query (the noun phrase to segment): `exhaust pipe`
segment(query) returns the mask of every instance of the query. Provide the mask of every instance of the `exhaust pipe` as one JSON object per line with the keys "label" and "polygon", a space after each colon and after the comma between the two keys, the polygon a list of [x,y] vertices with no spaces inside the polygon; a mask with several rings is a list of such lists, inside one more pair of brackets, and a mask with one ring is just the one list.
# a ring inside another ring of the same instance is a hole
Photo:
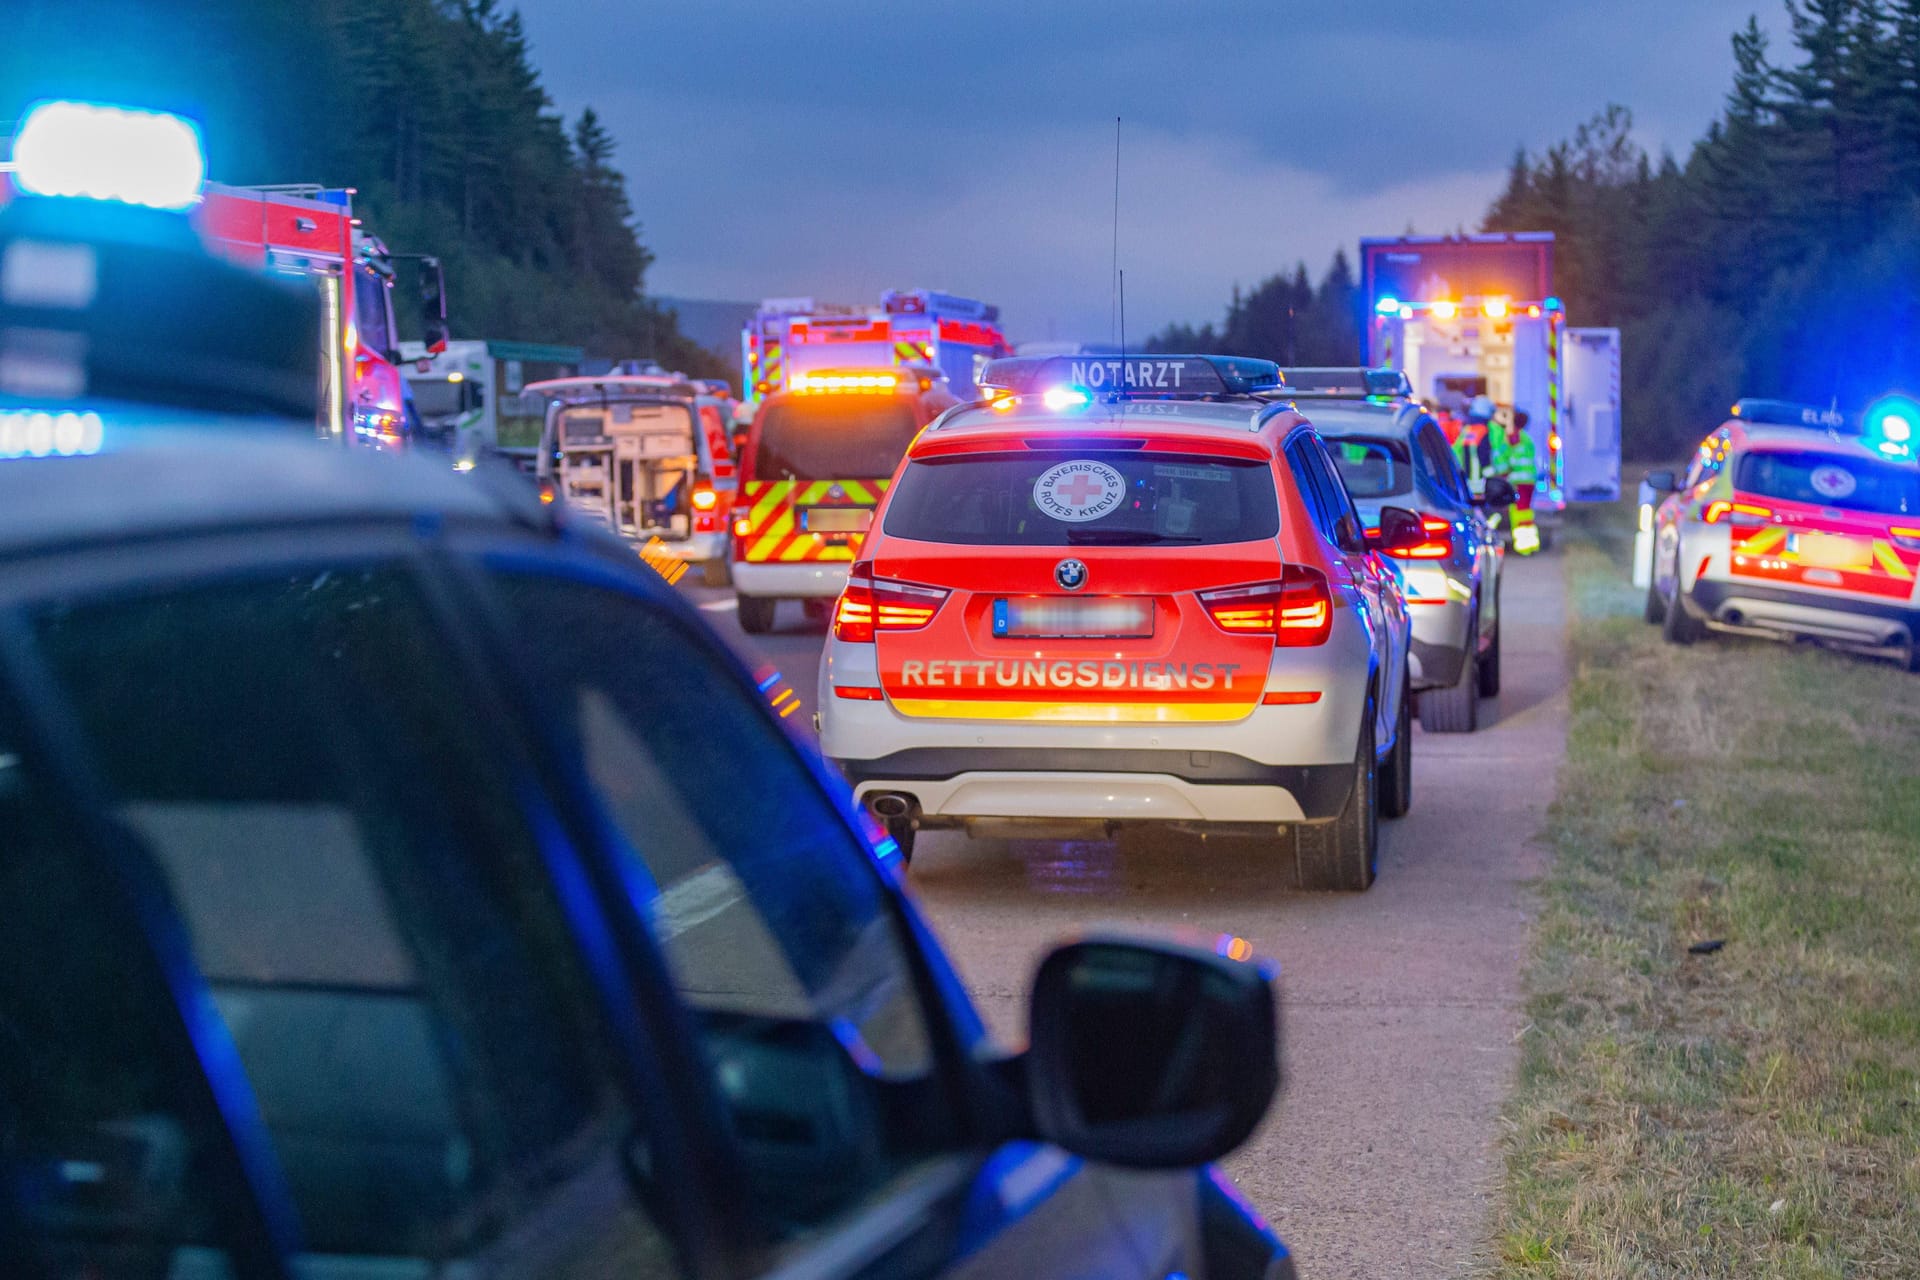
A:
{"label": "exhaust pipe", "polygon": [[881,793],[869,798],[869,808],[874,814],[884,819],[896,819],[908,816],[916,806],[912,797],[898,793]]}

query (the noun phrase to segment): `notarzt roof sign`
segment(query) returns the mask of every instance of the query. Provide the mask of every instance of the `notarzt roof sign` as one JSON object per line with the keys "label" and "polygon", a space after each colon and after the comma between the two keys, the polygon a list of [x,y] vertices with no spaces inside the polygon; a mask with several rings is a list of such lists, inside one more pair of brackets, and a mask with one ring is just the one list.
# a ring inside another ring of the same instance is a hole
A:
{"label": "notarzt roof sign", "polygon": [[1160,356],[1073,356],[1006,358],[989,362],[980,380],[983,385],[1025,394],[1059,388],[1083,389],[1098,397],[1128,397],[1203,398],[1277,389],[1283,385],[1278,366],[1271,362],[1235,357],[1182,355]]}

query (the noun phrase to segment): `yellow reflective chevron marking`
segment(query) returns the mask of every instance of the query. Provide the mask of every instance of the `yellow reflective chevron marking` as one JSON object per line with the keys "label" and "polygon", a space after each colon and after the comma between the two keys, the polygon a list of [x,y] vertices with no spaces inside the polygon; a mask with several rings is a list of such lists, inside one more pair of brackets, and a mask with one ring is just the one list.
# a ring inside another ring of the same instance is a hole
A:
{"label": "yellow reflective chevron marking", "polygon": [[1777,527],[1770,527],[1748,538],[1738,549],[1741,553],[1755,555],[1767,554],[1783,546],[1787,538],[1787,530]]}
{"label": "yellow reflective chevron marking", "polygon": [[1881,540],[1875,540],[1872,544],[1873,558],[1883,571],[1898,580],[1909,581],[1913,580],[1914,574],[1900,559],[1888,542]]}

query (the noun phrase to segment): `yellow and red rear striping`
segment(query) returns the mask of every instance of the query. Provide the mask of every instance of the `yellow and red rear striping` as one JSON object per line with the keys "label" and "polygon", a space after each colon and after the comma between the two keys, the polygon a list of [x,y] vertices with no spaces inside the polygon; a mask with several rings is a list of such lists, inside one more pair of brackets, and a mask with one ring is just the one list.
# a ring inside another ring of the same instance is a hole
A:
{"label": "yellow and red rear striping", "polygon": [[740,558],[750,563],[852,561],[857,555],[864,538],[859,534],[832,534],[811,532],[800,527],[800,508],[822,506],[854,509],[875,507],[891,482],[886,480],[746,481],[736,511],[745,510],[746,532],[736,531],[736,542],[744,549]]}

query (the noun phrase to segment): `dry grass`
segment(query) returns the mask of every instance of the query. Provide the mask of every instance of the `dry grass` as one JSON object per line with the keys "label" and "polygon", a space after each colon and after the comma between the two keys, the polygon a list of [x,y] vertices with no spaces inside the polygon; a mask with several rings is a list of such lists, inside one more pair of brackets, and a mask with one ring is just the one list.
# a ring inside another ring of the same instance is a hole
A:
{"label": "dry grass", "polygon": [[[1641,596],[1626,584],[1631,512],[1594,512],[1568,532],[1574,674],[1569,755],[1549,824],[1557,861],[1547,883],[1530,975],[1530,1022],[1521,1083],[1508,1113],[1507,1179],[1496,1223],[1494,1275],[1569,1277],[1920,1277],[1920,679],[1882,662],[1719,636],[1688,651],[1668,646],[1639,619]],[[1689,943],[1724,938],[1718,954],[1688,955]]]}

